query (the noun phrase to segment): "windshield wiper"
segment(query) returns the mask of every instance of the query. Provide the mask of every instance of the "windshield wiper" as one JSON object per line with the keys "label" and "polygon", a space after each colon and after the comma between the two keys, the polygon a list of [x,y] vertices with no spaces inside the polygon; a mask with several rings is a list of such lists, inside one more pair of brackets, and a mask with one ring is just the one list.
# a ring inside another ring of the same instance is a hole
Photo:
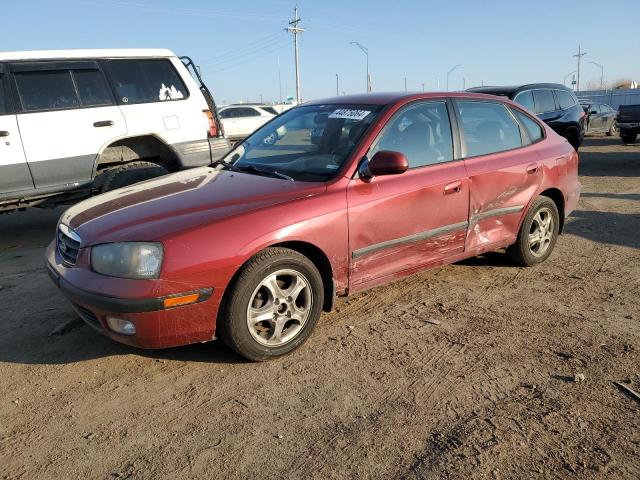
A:
{"label": "windshield wiper", "polygon": [[269,170],[261,169],[255,166],[256,165],[249,165],[237,167],[235,166],[233,167],[240,171],[244,171],[253,172],[283,179],[291,181],[295,181],[293,178],[283,173],[279,172],[275,170]]}
{"label": "windshield wiper", "polygon": [[222,166],[224,169],[232,171],[240,171],[239,168],[232,164],[228,163],[221,159],[219,159],[214,162],[213,161],[212,167]]}

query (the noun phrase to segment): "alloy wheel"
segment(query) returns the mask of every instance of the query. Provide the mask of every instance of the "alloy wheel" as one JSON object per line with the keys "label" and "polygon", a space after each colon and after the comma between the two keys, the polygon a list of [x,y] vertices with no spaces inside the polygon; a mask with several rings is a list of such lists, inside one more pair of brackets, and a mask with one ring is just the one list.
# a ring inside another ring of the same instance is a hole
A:
{"label": "alloy wheel", "polygon": [[529,246],[531,254],[537,257],[543,256],[548,249],[552,241],[554,233],[554,222],[552,213],[550,209],[545,207],[540,209],[533,218],[531,224],[529,232]]}

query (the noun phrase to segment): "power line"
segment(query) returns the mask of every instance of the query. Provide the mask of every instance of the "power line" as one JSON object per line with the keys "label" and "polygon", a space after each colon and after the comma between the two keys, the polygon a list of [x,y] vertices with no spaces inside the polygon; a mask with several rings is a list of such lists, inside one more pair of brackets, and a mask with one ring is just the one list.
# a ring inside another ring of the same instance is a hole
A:
{"label": "power line", "polygon": [[240,59],[267,51],[272,51],[274,47],[279,47],[285,44],[289,44],[287,37],[280,37],[264,43],[263,45],[257,46],[239,51],[231,55],[227,55],[216,60],[200,62],[202,65],[206,65],[209,67],[214,67],[223,66],[229,63],[235,63],[236,60]]}
{"label": "power line", "polygon": [[257,48],[259,48],[278,39],[282,38],[282,31],[277,31],[266,36],[258,38],[252,41],[235,48],[221,52],[221,53],[214,56],[202,58],[202,62],[207,62],[216,63],[220,60],[242,54],[247,51],[251,51]]}
{"label": "power line", "polygon": [[205,68],[205,70],[211,73],[217,73],[233,69],[237,67],[251,62],[258,59],[266,56],[282,49],[289,46],[289,42],[284,42],[277,46],[273,47],[266,51],[259,52],[255,53],[257,54],[245,56],[247,57],[238,58],[236,62],[232,62],[226,65],[215,65],[211,67]]}

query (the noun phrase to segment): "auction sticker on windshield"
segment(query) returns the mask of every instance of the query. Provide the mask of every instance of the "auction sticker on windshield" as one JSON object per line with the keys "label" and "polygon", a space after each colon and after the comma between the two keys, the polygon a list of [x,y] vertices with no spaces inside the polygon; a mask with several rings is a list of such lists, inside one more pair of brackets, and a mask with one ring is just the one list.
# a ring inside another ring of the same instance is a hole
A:
{"label": "auction sticker on windshield", "polygon": [[359,121],[365,118],[371,112],[366,110],[352,109],[337,109],[330,114],[328,118],[333,119],[350,119]]}

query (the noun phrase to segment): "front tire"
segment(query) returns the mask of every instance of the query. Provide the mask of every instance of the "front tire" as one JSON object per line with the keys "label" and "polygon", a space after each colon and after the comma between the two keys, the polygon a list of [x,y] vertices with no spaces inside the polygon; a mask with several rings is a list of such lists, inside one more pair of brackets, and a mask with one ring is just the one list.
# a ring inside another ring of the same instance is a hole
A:
{"label": "front tire", "polygon": [[308,258],[296,251],[284,248],[267,248],[257,254],[247,262],[231,285],[223,303],[218,321],[218,334],[230,348],[240,355],[252,361],[263,361],[286,354],[299,347],[310,335],[321,314],[324,295],[323,280],[318,270]]}
{"label": "front tire", "polygon": [[519,265],[529,267],[545,261],[551,254],[558,238],[559,226],[559,214],[556,204],[548,197],[540,196],[533,203],[526,215],[522,224],[515,244],[509,247],[507,252],[513,261]]}
{"label": "front tire", "polygon": [[608,136],[612,136],[616,134],[618,130],[617,127],[617,122],[614,120],[611,124],[610,128],[607,132],[606,135]]}

